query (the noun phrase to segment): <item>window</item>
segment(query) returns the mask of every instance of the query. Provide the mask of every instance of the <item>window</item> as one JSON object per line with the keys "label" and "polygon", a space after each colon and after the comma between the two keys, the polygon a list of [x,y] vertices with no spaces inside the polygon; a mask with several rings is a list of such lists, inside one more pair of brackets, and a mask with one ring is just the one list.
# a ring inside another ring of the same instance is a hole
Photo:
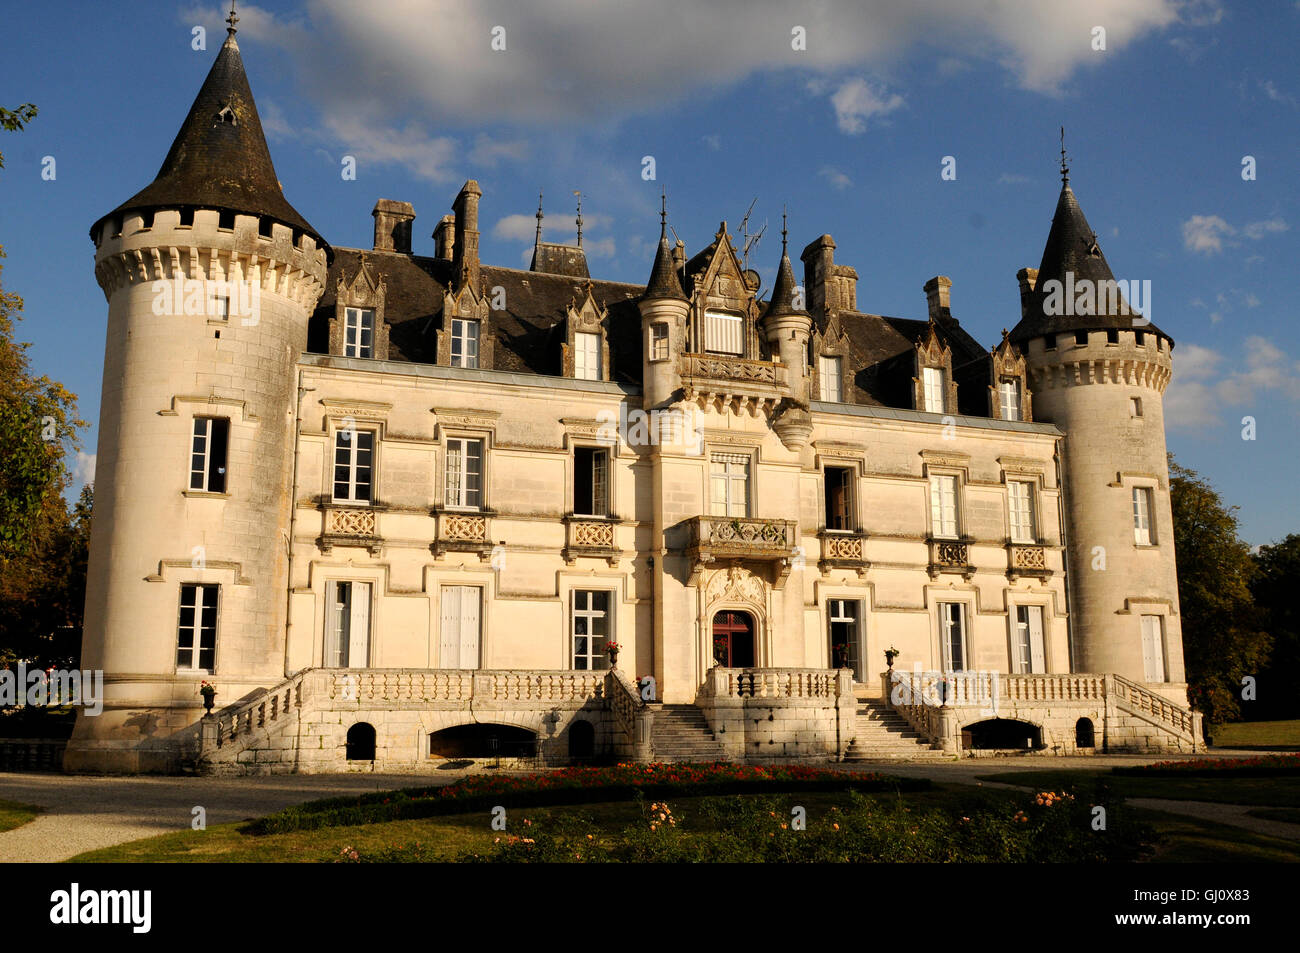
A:
{"label": "window", "polygon": [[944,413],[944,373],[941,368],[926,367],[922,369],[923,375],[923,410],[932,413]]}
{"label": "window", "polygon": [[657,322],[651,325],[651,333],[650,352],[652,361],[666,360],[669,356],[669,333],[668,324],[661,322]]}
{"label": "window", "polygon": [[374,327],[374,311],[369,309],[345,308],[345,330],[344,355],[350,357],[371,358],[375,355],[373,349]]}
{"label": "window", "polygon": [[229,419],[196,417],[193,423],[193,435],[191,451],[190,490],[225,494]]}
{"label": "window", "polygon": [[1131,417],[1143,417],[1141,397],[1131,397],[1129,402],[1130,408],[1130,413]]}
{"label": "window", "polygon": [[1014,637],[1012,663],[1012,674],[1037,674],[1046,672],[1044,642],[1042,606],[1014,606]]}
{"label": "window", "polygon": [[335,455],[333,500],[368,504],[372,499],[374,431],[342,429],[335,433]]}
{"label": "window", "polygon": [[856,522],[853,503],[853,472],[851,468],[843,467],[827,467],[824,472],[826,529],[836,531],[852,531],[856,529]]}
{"label": "window", "polygon": [[1135,333],[1135,343],[1137,347],[1145,347],[1145,332],[1138,329]]}
{"label": "window", "polygon": [[445,505],[449,507],[465,509],[480,509],[482,505],[482,477],[483,473],[482,440],[462,438],[447,438]]}
{"label": "window", "polygon": [[748,492],[750,457],[742,454],[714,454],[711,460],[711,488],[712,516],[748,517]]}
{"label": "window", "polygon": [[1107,337],[1107,345],[1115,345],[1119,344],[1118,329],[1108,329],[1106,333]]}
{"label": "window", "polygon": [[215,294],[212,299],[211,320],[228,321],[230,310],[230,299],[229,295]]}
{"label": "window", "polygon": [[480,642],[481,588],[472,586],[443,586],[440,593],[441,619],[439,667],[446,669],[476,669],[480,667],[481,646]]}
{"label": "window", "polygon": [[938,606],[940,625],[940,643],[942,670],[946,672],[964,671],[964,635],[965,631],[964,618],[964,603],[940,602]]}
{"label": "window", "polygon": [[830,402],[840,402],[844,401],[841,370],[842,362],[841,357],[827,356],[819,356],[820,400]]}
{"label": "window", "polygon": [[859,620],[860,616],[860,602],[854,600],[830,599],[828,603],[829,631],[832,665],[847,667],[853,670],[855,681],[866,681],[866,675],[862,657]]}
{"label": "window", "polygon": [[1167,678],[1163,625],[1162,617],[1157,615],[1141,615],[1144,673],[1146,682],[1165,682]]}
{"label": "window", "polygon": [[1036,543],[1032,487],[1028,481],[1010,481],[1008,485],[1009,519],[1012,543]]}
{"label": "window", "polygon": [[605,517],[609,515],[609,454],[607,450],[583,447],[577,447],[574,455],[573,513],[577,515]]}
{"label": "window", "polygon": [[610,634],[609,619],[610,592],[602,590],[574,590],[573,595],[572,624],[573,648],[573,669],[578,670],[603,670],[609,668],[604,646]]}
{"label": "window", "polygon": [[1088,343],[1088,331],[1077,331],[1075,334],[1075,342],[1076,346],[1086,346]]}
{"label": "window", "polygon": [[451,366],[456,367],[475,368],[479,367],[479,321],[456,318],[452,320],[451,359]]}
{"label": "window", "polygon": [[601,335],[594,333],[577,332],[574,336],[575,340],[574,349],[574,375],[576,379],[593,380],[603,380],[601,361]]}
{"label": "window", "polygon": [[932,512],[932,535],[937,538],[956,538],[958,534],[957,505],[957,477],[953,475],[931,475],[930,480],[931,506]]}
{"label": "window", "polygon": [[1152,504],[1152,489],[1145,487],[1135,487],[1132,492],[1135,544],[1145,546],[1154,545],[1154,535],[1151,522]]}
{"label": "window", "polygon": [[705,317],[705,351],[739,355],[743,354],[743,329],[741,315],[706,310]]}
{"label": "window", "polygon": [[999,386],[1001,419],[1009,421],[1022,421],[1020,382],[1015,379],[1003,379]]}
{"label": "window", "polygon": [[323,664],[327,667],[367,667],[369,660],[371,583],[337,581],[328,583],[328,612]]}
{"label": "window", "polygon": [[218,586],[211,584],[182,584],[181,589],[178,635],[177,669],[212,673],[214,669],[218,605]]}
{"label": "window", "polygon": [[1044,349],[1050,351],[1056,349],[1056,334],[1049,334],[1044,336]]}

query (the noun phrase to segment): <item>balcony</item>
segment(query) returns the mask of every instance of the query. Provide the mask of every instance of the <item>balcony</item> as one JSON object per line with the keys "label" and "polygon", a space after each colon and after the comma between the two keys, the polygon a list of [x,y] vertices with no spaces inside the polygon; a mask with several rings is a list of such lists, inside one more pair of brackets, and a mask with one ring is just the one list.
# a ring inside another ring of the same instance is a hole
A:
{"label": "balcony", "polygon": [[345,546],[365,548],[374,556],[380,555],[384,543],[377,530],[377,510],[383,508],[376,505],[364,506],[330,504],[321,504],[322,518],[322,532],[316,543],[323,554],[329,555],[335,546]]}
{"label": "balcony", "polygon": [[931,578],[935,579],[942,573],[960,574],[968,582],[976,571],[970,561],[970,546],[967,541],[954,539],[932,539],[928,541],[930,552],[928,571]]}
{"label": "balcony", "polygon": [[473,511],[452,510],[440,507],[434,510],[436,525],[434,542],[431,547],[435,558],[440,558],[448,552],[468,552],[476,554],[485,562],[491,554],[493,547],[489,534],[491,513],[485,510]]}
{"label": "balcony", "polygon": [[871,566],[865,556],[866,535],[864,533],[828,530],[823,530],[818,534],[821,541],[821,557],[818,568],[824,573],[833,568],[854,569],[861,578]]}
{"label": "balcony", "polygon": [[1010,543],[1007,545],[1008,557],[1007,577],[1012,581],[1022,577],[1038,578],[1044,585],[1053,573],[1047,568],[1046,555],[1046,547],[1042,545]]}
{"label": "balcony", "polygon": [[575,565],[580,556],[604,558],[612,569],[616,567],[623,554],[616,544],[616,529],[619,519],[568,515],[564,519],[566,530],[566,543],[561,555],[569,566]]}
{"label": "balcony", "polygon": [[689,531],[688,557],[694,567],[699,569],[718,560],[746,560],[772,563],[775,570],[774,585],[779,589],[801,552],[797,544],[797,523],[792,520],[718,516],[699,516],[688,521]]}
{"label": "balcony", "polygon": [[789,371],[786,366],[776,362],[751,360],[725,355],[687,353],[681,356],[680,370],[685,400],[696,402],[703,410],[711,406],[721,412],[731,409],[738,414],[745,412],[756,417],[763,413],[771,412],[789,391]]}

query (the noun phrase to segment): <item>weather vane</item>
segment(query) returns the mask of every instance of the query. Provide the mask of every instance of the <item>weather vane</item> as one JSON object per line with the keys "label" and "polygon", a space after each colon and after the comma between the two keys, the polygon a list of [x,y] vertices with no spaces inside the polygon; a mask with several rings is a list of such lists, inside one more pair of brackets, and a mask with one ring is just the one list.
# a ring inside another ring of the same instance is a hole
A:
{"label": "weather vane", "polygon": [[236,31],[236,27],[235,26],[239,19],[235,11],[235,0],[232,0],[230,13],[226,20],[228,24],[228,32],[233,35]]}

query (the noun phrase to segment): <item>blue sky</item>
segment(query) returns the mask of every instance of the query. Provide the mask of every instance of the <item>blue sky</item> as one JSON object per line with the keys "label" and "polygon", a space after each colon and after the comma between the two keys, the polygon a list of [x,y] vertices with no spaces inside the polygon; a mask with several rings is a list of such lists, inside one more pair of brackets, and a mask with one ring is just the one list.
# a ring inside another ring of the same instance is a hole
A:
{"label": "blue sky", "polygon": [[[792,255],[823,232],[835,236],[837,261],[857,268],[860,309],[908,317],[925,316],[924,282],[936,273],[951,276],[953,314],[989,347],[1018,319],[1017,269],[1039,263],[1059,188],[1058,126],[1065,124],[1073,187],[1117,278],[1151,280],[1154,321],[1175,338],[1174,379],[1165,399],[1170,448],[1239,507],[1244,537],[1257,545],[1300,530],[1300,502],[1292,479],[1300,440],[1300,347],[1295,280],[1300,251],[1300,76],[1294,62],[1300,3],[1151,0],[973,3],[966,0],[914,0],[908,3],[659,0],[653,3],[308,0],[240,6],[239,43],[286,197],[334,245],[369,247],[377,197],[413,202],[417,253],[432,253],[431,231],[467,177],[481,182],[482,259],[519,267],[531,247],[538,188],[546,190],[546,238],[572,241],[574,189],[584,192],[584,242],[596,277],[643,282],[650,269],[660,188],[667,187],[671,222],[691,253],[709,242],[723,218],[734,231],[753,198],[755,226],[769,226],[751,261],[770,285],[778,261],[781,209],[788,205]],[[0,243],[5,246],[4,288],[27,299],[21,327],[35,366],[81,395],[84,476],[93,471],[106,308],[94,278],[89,224],[152,180],[224,36],[224,8],[215,4],[143,2],[11,5],[0,45],[0,103],[36,103],[41,113],[24,133],[0,135]],[[1256,418],[1257,440],[1242,440],[1242,417]],[[356,180],[341,177],[344,156],[357,158]],[[956,180],[940,178],[944,156],[956,159]],[[492,50],[493,27],[504,27],[505,50]],[[206,29],[206,50],[193,50],[195,26]],[[645,156],[655,157],[655,180],[642,178]],[[1254,156],[1255,179],[1241,175],[1245,156]]]}

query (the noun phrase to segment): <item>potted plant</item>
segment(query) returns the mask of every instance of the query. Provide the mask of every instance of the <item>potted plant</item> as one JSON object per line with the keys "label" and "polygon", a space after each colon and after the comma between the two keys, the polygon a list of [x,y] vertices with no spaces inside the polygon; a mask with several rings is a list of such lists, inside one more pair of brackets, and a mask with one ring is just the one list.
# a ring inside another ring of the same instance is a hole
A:
{"label": "potted plant", "polygon": [[214,705],[214,699],[216,692],[215,685],[205,680],[201,682],[200,693],[203,697],[205,712],[205,717],[211,716]]}
{"label": "potted plant", "polygon": [[839,669],[848,667],[848,646],[844,643],[833,644],[833,660],[834,668]]}
{"label": "potted plant", "polygon": [[621,647],[616,641],[610,641],[606,643],[605,648],[609,658],[611,668],[616,668],[618,654]]}
{"label": "potted plant", "polygon": [[892,647],[889,649],[885,650],[885,655],[887,662],[887,668],[891,671],[896,657],[901,654],[900,651]]}

